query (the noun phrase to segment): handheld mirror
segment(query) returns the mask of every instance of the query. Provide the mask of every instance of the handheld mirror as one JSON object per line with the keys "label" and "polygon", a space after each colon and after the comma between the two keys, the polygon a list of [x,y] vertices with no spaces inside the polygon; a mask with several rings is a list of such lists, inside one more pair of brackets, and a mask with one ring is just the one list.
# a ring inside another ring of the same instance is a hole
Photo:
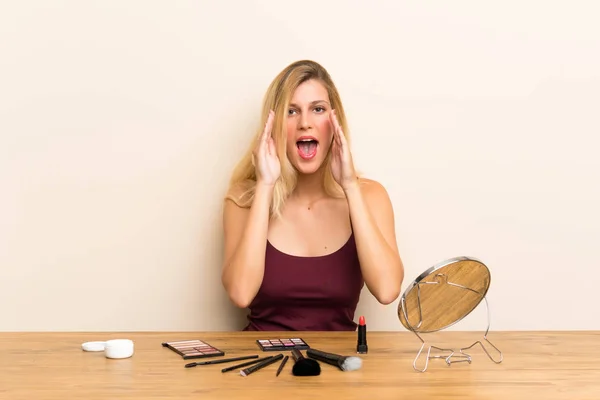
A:
{"label": "handheld mirror", "polygon": [[[418,371],[423,372],[427,369],[429,358],[444,358],[448,366],[453,362],[466,362],[471,363],[471,356],[464,352],[476,345],[480,345],[491,360],[499,364],[502,360],[502,354],[487,338],[490,324],[489,317],[489,308],[486,296],[491,283],[491,275],[488,267],[479,260],[467,257],[456,257],[444,261],[426,270],[410,283],[402,295],[398,307],[398,316],[403,326],[414,333],[422,343],[421,347],[413,363],[413,368]],[[472,312],[482,301],[485,301],[488,317],[488,325],[483,339],[500,354],[500,361],[494,360],[480,340],[465,348],[461,348],[458,355],[455,350],[430,346],[428,350],[424,369],[417,369],[416,364],[425,346],[425,342],[419,334],[441,331],[459,322]],[[450,353],[445,356],[431,356],[432,349]]]}

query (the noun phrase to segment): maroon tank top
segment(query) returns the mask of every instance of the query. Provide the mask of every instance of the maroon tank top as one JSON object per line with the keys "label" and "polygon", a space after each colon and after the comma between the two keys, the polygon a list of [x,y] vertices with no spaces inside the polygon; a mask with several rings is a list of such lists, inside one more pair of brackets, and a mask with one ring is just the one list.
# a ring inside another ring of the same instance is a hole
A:
{"label": "maroon tank top", "polygon": [[248,324],[243,330],[258,331],[351,331],[356,329],[356,324],[353,320],[360,293],[364,285],[353,233],[347,242],[335,252],[327,255],[315,257],[304,257],[289,255],[278,250],[267,241],[264,277],[259,291],[249,307]]}

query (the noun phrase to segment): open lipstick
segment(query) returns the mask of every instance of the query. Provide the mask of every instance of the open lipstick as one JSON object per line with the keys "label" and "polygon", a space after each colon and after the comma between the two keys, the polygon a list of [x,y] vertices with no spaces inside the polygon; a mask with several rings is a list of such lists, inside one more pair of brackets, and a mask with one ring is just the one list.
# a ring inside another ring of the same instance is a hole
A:
{"label": "open lipstick", "polygon": [[366,325],[364,315],[359,318],[358,332],[357,347],[357,353],[361,354],[365,354],[368,352],[367,337]]}

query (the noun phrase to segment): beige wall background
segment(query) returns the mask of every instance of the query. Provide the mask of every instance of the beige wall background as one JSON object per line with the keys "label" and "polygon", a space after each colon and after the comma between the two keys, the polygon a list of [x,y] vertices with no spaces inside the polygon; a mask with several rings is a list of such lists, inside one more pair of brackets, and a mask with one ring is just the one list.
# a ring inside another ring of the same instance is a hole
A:
{"label": "beige wall background", "polygon": [[[598,2],[495,1],[301,1],[52,1],[4,1],[0,6],[0,330],[229,330],[243,327],[245,313],[230,306],[220,282],[221,247],[221,201],[231,169],[249,143],[264,92],[271,79],[290,62],[307,57],[321,62],[334,77],[347,107],[357,167],[387,187],[395,208],[398,242],[407,273],[403,288],[425,269],[447,258],[465,255],[479,258],[493,271],[489,299],[493,330],[600,329],[599,318],[590,318],[600,274],[598,260],[600,185],[600,31]],[[395,314],[398,302],[382,307],[365,290],[356,316],[365,315],[371,330],[403,330]],[[485,329],[485,310],[482,306],[454,329]]]}

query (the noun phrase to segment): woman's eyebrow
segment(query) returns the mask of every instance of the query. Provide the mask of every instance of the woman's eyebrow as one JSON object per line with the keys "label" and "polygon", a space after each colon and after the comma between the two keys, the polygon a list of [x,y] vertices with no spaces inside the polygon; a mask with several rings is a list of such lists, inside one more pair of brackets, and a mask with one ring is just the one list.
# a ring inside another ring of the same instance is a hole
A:
{"label": "woman's eyebrow", "polygon": [[[328,101],[324,100],[315,100],[311,102],[310,101],[310,105],[314,105],[320,103],[325,103],[329,105],[331,104]],[[298,105],[294,103],[290,103],[290,106],[297,107],[298,107]]]}

